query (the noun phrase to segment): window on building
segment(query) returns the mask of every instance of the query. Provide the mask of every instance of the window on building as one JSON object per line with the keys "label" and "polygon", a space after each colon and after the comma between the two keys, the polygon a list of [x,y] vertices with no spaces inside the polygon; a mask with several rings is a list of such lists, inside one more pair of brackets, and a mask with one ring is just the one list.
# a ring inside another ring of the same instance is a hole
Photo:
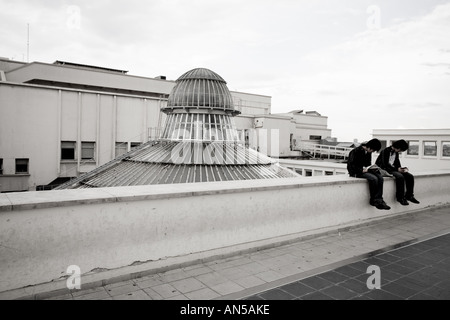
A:
{"label": "window on building", "polygon": [[437,154],[437,146],[436,141],[424,141],[424,151],[423,155],[426,156],[436,156]]}
{"label": "window on building", "polygon": [[310,135],[309,138],[309,140],[319,140],[319,142],[322,138],[321,136],[315,135]]}
{"label": "window on building", "polygon": [[82,142],[81,145],[81,159],[84,160],[94,160],[95,158],[95,142]]}
{"label": "window on building", "polygon": [[29,163],[29,159],[16,159],[15,162],[15,170],[16,174],[27,174],[28,172]]}
{"label": "window on building", "polygon": [[118,157],[126,153],[127,153],[128,149],[128,143],[126,142],[116,142],[115,149],[115,157]]}
{"label": "window on building", "polygon": [[0,175],[3,175],[3,159],[0,159]]}
{"label": "window on building", "polygon": [[408,140],[409,147],[407,151],[407,155],[419,155],[419,141],[414,140],[410,140],[409,142]]}
{"label": "window on building", "polygon": [[65,141],[61,142],[61,160],[75,160],[75,142],[69,141]]}
{"label": "window on building", "polygon": [[450,141],[444,141],[442,144],[442,157],[445,157],[450,158]]}
{"label": "window on building", "polygon": [[130,145],[131,150],[132,149],[142,144],[139,142],[131,142]]}

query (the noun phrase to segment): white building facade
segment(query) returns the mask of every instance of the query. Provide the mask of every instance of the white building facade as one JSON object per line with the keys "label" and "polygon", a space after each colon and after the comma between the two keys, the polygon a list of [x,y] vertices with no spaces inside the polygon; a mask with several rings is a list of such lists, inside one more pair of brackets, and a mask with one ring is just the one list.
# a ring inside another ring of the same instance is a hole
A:
{"label": "white building facade", "polygon": [[403,139],[409,143],[409,149],[400,155],[400,159],[403,166],[409,167],[412,172],[417,171],[424,171],[450,169],[450,129],[373,129],[373,138],[379,139],[382,143],[383,147],[389,146],[397,140]]}

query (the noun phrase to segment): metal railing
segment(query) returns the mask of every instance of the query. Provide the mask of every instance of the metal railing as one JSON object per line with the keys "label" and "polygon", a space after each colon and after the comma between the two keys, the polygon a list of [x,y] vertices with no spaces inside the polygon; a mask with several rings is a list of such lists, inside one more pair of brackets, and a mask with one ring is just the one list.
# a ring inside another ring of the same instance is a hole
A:
{"label": "metal railing", "polygon": [[309,143],[301,143],[297,146],[296,150],[309,153],[312,158],[324,158],[324,157],[329,159],[334,158],[341,158],[346,159],[353,148],[341,147],[328,145],[324,145]]}

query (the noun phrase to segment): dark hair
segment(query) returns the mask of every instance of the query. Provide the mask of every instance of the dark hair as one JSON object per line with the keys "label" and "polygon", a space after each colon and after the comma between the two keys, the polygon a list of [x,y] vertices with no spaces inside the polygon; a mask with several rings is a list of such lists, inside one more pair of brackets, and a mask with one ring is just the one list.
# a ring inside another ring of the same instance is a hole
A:
{"label": "dark hair", "polygon": [[406,151],[409,147],[408,143],[405,140],[401,139],[402,140],[398,140],[393,143],[392,146],[393,147],[397,149],[399,149],[403,151]]}
{"label": "dark hair", "polygon": [[374,138],[367,142],[362,144],[363,145],[375,151],[379,151],[381,148],[381,143],[378,139]]}

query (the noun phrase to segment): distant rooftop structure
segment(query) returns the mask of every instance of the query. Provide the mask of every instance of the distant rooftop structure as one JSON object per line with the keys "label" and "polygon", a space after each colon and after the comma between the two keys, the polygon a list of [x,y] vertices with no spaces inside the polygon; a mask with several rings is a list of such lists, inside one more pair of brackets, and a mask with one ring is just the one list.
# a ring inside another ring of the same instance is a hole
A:
{"label": "distant rooftop structure", "polygon": [[59,65],[75,67],[89,69],[101,70],[111,72],[121,73],[124,74],[128,73],[128,71],[116,69],[102,67],[89,65],[75,63],[57,60],[52,64],[56,65]]}
{"label": "distant rooftop structure", "polygon": [[279,178],[298,177],[297,173],[280,166],[277,161],[246,146],[239,138],[233,117],[241,112],[234,108],[232,97],[223,78],[209,69],[198,68],[189,71],[179,77],[169,96],[167,105],[161,109],[167,116],[165,125],[160,138],[142,145],[94,170],[62,185],[56,189],[86,188],[200,182]]}
{"label": "distant rooftop structure", "polygon": [[297,110],[293,110],[288,113],[297,114],[301,114],[310,115],[321,116],[321,114],[316,111],[305,111],[301,109]]}

